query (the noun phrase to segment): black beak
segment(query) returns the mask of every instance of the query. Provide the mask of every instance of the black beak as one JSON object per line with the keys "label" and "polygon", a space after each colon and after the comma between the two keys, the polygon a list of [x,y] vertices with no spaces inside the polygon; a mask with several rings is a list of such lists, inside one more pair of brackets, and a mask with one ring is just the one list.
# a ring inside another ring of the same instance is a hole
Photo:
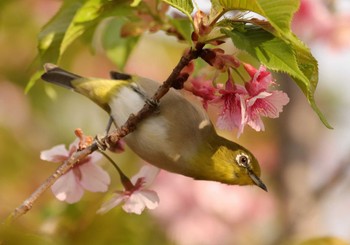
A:
{"label": "black beak", "polygon": [[258,176],[251,171],[248,172],[250,177],[255,184],[259,187],[267,192],[268,191],[266,186]]}

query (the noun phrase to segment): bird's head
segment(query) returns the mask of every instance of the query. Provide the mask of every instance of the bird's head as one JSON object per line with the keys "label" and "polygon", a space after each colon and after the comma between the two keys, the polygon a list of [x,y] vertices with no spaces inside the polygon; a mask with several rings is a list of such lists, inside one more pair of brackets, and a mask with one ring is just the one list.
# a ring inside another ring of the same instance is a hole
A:
{"label": "bird's head", "polygon": [[[257,160],[251,152],[240,145],[227,140],[224,144],[217,145],[210,154],[210,161],[208,158],[199,160],[197,168],[198,170],[196,179],[211,180],[233,185],[255,185],[267,191],[267,188],[260,178],[260,173],[261,173],[259,164]],[[219,142],[224,142],[223,139]]]}
{"label": "bird's head", "polygon": [[220,181],[228,184],[245,185],[256,185],[266,191],[267,191],[267,188],[260,178],[261,173],[259,164],[257,160],[251,152],[241,146],[236,144],[232,142],[232,144],[220,146],[215,152],[212,156],[212,164],[219,177],[223,179]]}

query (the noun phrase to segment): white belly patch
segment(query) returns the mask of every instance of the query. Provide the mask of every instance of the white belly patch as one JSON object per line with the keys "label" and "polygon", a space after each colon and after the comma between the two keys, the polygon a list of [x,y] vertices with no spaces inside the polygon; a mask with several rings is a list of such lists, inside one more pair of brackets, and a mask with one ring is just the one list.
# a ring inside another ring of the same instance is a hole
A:
{"label": "white belly patch", "polygon": [[[168,131],[166,119],[159,117],[152,117],[141,122],[137,127],[137,131],[133,132],[129,137],[136,137],[134,144],[130,147],[138,150],[140,152],[135,152],[140,155],[144,155],[147,150],[149,154],[160,152],[165,152],[169,146],[168,137]],[[139,93],[135,92],[132,88],[128,87],[124,87],[119,91],[118,95],[113,98],[111,102],[111,114],[117,125],[120,126],[124,124],[128,118],[131,113],[135,114],[143,107],[145,102],[143,97]]]}
{"label": "white belly patch", "polygon": [[143,98],[136,92],[131,88],[129,87],[123,87],[114,98],[112,98],[110,106],[111,108],[111,115],[115,121],[118,126],[120,126],[124,124],[130,115],[131,114],[135,114],[143,107],[144,103],[145,103]]}

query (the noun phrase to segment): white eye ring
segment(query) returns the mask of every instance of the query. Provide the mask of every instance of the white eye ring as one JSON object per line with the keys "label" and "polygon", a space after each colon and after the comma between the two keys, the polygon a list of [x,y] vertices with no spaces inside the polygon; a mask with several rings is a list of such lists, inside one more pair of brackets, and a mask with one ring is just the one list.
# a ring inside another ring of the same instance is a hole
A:
{"label": "white eye ring", "polygon": [[250,162],[250,159],[248,155],[244,153],[241,153],[236,156],[236,161],[238,165],[244,167],[248,167]]}

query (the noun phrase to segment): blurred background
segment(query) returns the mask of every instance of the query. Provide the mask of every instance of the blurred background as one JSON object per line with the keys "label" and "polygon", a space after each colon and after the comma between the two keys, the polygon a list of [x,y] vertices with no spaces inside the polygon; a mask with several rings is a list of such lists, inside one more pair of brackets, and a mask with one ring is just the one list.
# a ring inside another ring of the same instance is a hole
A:
{"label": "blurred background", "polygon": [[[105,215],[96,215],[96,211],[105,198],[105,194],[87,192],[79,203],[71,205],[58,201],[49,190],[36,202],[31,211],[16,221],[10,228],[2,229],[0,235],[10,244],[161,244],[198,245],[259,244],[295,244],[311,238],[332,236],[350,242],[350,95],[350,0],[303,0],[292,26],[297,35],[310,46],[314,55],[319,61],[320,79],[316,95],[316,101],[334,129],[327,129],[312,110],[301,92],[287,76],[276,74],[282,90],[288,93],[291,100],[279,118],[274,120],[265,120],[266,132],[256,132],[248,128],[238,140],[233,132],[219,132],[224,136],[237,141],[253,151],[262,165],[262,178],[269,188],[268,194],[255,187],[239,187],[210,182],[198,181],[162,171],[152,188],[158,192],[161,201],[158,209],[144,212],[141,216],[124,213],[119,206]],[[41,161],[39,157],[41,151],[62,143],[69,145],[74,139],[74,128],[82,128],[86,134],[93,135],[103,132],[108,118],[104,112],[91,102],[83,97],[61,88],[49,86],[40,80],[26,95],[24,90],[31,76],[38,68],[33,62],[37,54],[37,37],[41,28],[59,9],[61,0],[1,0],[0,5],[0,221],[4,220],[10,212],[33,192],[56,168],[58,164]],[[127,63],[124,71],[162,81],[170,74],[186,47],[161,33],[144,35]],[[108,77],[109,71],[117,69],[103,52],[94,52],[83,42],[75,42],[59,63],[73,72],[87,76]],[[143,163],[128,149],[126,153],[112,156],[131,177]],[[118,176],[114,169],[105,162],[103,167],[109,171],[112,178],[111,191],[121,188]]]}

